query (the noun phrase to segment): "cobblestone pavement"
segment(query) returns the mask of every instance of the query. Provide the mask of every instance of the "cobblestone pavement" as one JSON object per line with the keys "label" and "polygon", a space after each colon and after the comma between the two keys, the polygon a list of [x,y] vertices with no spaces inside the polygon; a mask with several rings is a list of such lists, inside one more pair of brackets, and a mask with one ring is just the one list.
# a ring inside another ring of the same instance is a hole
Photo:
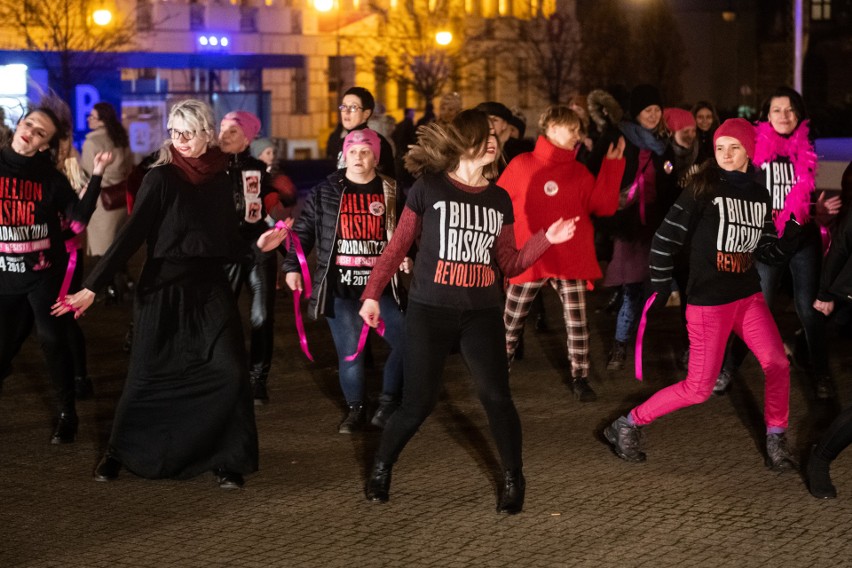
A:
{"label": "cobblestone pavement", "polygon": [[[483,412],[473,393],[463,362],[455,355],[445,374],[445,392],[436,411],[406,449],[395,469],[390,503],[368,504],[362,494],[365,475],[380,434],[374,430],[347,436],[335,432],[343,411],[336,374],[334,352],[326,324],[309,324],[308,333],[316,363],[309,363],[297,349],[289,297],[282,291],[278,307],[277,350],[271,381],[271,405],[257,409],[262,471],[250,477],[243,491],[221,491],[209,474],[186,482],[142,480],[124,471],[115,483],[95,483],[90,476],[108,438],[114,407],[121,390],[128,357],[122,350],[130,306],[97,306],[83,319],[96,398],[80,402],[81,428],[75,445],[50,446],[52,398],[38,344],[29,339],[0,395],[0,567],[326,567],[431,566],[435,567],[666,566],[839,566],[852,564],[849,524],[852,519],[852,450],[840,456],[832,470],[840,498],[824,502],[811,498],[798,474],[775,475],[763,467],[762,376],[752,357],[743,368],[729,395],[666,417],[646,429],[647,463],[623,463],[602,443],[599,432],[607,422],[683,374],[673,363],[682,345],[676,308],[649,325],[644,384],[633,379],[630,370],[608,374],[604,369],[613,326],[612,317],[592,310],[593,385],[600,397],[596,403],[575,402],[563,381],[567,372],[555,294],[546,293],[550,332],[526,331],[526,358],[514,365],[511,382],[524,427],[527,500],[524,512],[511,518],[494,513],[499,466]],[[836,403],[820,404],[813,398],[803,373],[794,370],[790,437],[802,458],[815,437],[839,409]],[[832,329],[833,370],[842,403],[850,402],[851,339],[838,338]],[[784,311],[779,317],[784,337],[793,336],[795,315]],[[607,291],[592,294],[592,307],[605,303]],[[374,341],[377,361],[384,360],[384,345]],[[371,371],[371,391],[378,389],[378,369]]]}

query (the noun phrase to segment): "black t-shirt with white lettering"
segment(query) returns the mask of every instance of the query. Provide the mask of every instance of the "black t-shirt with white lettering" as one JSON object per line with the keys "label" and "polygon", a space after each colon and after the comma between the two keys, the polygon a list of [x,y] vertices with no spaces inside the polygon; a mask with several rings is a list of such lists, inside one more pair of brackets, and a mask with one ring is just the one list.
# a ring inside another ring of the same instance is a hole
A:
{"label": "black t-shirt with white lettering", "polygon": [[358,299],[362,294],[368,278],[375,263],[387,244],[385,201],[381,177],[377,176],[367,184],[358,184],[346,179],[344,192],[341,198],[336,238],[328,277],[333,295],[342,298]]}
{"label": "black t-shirt with white lettering", "polygon": [[444,174],[423,175],[410,189],[406,206],[421,218],[421,235],[410,294],[411,300],[424,304],[466,310],[499,306],[503,303],[500,278],[495,255],[497,238],[503,226],[514,223],[512,204],[507,192],[493,183],[479,193],[468,193],[454,186]]}
{"label": "black t-shirt with white lettering", "polygon": [[719,181],[702,196],[696,198],[692,186],[685,189],[669,212],[654,237],[650,259],[651,281],[656,289],[666,288],[671,279],[674,255],[691,237],[689,275],[687,294],[689,303],[696,305],[721,305],[751,296],[761,291],[759,278],[755,265],[755,252],[758,246],[777,241],[772,214],[769,194],[764,187],[752,182],[746,174],[721,172]]}

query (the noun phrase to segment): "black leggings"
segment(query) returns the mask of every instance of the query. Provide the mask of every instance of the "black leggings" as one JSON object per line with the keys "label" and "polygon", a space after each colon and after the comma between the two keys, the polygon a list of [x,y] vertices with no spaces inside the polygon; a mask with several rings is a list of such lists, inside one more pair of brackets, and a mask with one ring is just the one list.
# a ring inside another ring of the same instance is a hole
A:
{"label": "black leggings", "polygon": [[816,448],[817,455],[829,461],[833,460],[848,446],[852,443],[852,405],[841,412],[834,420],[822,436]]}
{"label": "black leggings", "polygon": [[520,469],[522,465],[522,437],[520,420],[511,396],[505,347],[505,334],[501,307],[462,311],[409,302],[405,325],[407,337],[404,364],[403,396],[401,406],[391,417],[384,430],[376,459],[380,462],[391,464],[396,462],[400,453],[435,407],[439,396],[442,374],[447,356],[456,342],[473,378],[479,398],[486,412],[492,434],[505,469]]}
{"label": "black leggings", "polygon": [[8,369],[22,342],[21,317],[27,317],[26,310],[31,309],[40,344],[48,367],[49,375],[57,396],[57,411],[62,412],[73,412],[75,407],[74,373],[71,349],[69,343],[69,325],[73,315],[67,314],[57,318],[50,314],[51,307],[56,301],[63,275],[61,273],[55,276],[45,278],[35,288],[26,294],[0,295],[0,370]]}
{"label": "black leggings", "polygon": [[251,296],[250,317],[251,332],[250,361],[250,373],[253,380],[266,380],[270,371],[273,352],[274,328],[274,308],[277,275],[276,266],[277,258],[274,253],[267,253],[250,265],[235,264],[228,267],[228,278],[233,291],[238,298],[244,282],[246,284]]}

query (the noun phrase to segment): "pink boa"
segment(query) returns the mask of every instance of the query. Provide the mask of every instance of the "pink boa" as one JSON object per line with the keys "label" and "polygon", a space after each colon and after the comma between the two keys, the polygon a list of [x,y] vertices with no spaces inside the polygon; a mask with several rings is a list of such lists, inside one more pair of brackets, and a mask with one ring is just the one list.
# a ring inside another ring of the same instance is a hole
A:
{"label": "pink boa", "polygon": [[803,224],[810,221],[810,207],[815,186],[815,177],[817,162],[817,157],[809,138],[809,121],[802,122],[789,138],[779,135],[768,122],[758,122],[756,130],[756,147],[753,161],[757,167],[774,160],[780,156],[788,157],[793,167],[796,180],[785,200],[784,208],[775,220],[776,229],[779,235],[783,234],[784,226],[791,214],[795,214],[797,220]]}

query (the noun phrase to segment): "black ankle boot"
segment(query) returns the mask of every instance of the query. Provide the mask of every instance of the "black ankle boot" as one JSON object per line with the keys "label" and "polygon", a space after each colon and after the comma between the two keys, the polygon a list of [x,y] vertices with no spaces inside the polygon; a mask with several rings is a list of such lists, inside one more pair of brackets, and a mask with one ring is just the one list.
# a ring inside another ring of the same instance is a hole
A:
{"label": "black ankle boot", "polygon": [[814,446],[810,454],[807,466],[806,478],[809,491],[815,497],[821,499],[832,499],[836,498],[836,489],[831,481],[830,472],[830,467],[831,461],[824,458],[819,455],[817,450],[817,446]]}
{"label": "black ankle boot", "polygon": [[108,452],[106,452],[94,470],[93,475],[95,481],[104,482],[112,481],[118,478],[121,467],[121,463]]}
{"label": "black ankle boot", "polygon": [[497,512],[513,515],[521,512],[523,508],[525,497],[525,479],[520,469],[513,470],[504,470],[504,481],[497,508]]}
{"label": "black ankle boot", "polygon": [[54,432],[50,441],[53,444],[59,444],[74,443],[78,427],[78,418],[75,412],[70,411],[60,413]]}
{"label": "black ankle boot", "polygon": [[366,485],[365,492],[367,500],[377,502],[387,502],[389,499],[389,489],[391,481],[392,471],[392,465],[377,461],[374,466]]}

